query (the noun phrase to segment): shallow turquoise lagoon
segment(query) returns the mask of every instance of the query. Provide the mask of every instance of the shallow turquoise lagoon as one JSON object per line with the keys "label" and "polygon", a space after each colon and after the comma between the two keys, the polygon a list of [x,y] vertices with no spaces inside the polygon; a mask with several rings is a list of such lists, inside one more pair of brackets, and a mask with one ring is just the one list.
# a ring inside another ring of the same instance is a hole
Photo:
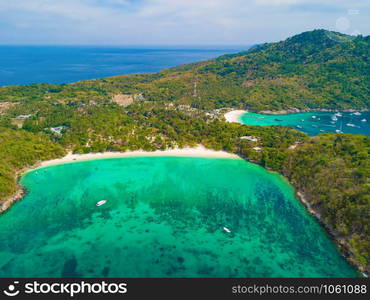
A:
{"label": "shallow turquoise lagoon", "polygon": [[[0,277],[236,277],[353,277],[358,274],[339,254],[334,244],[321,228],[296,199],[292,188],[282,177],[239,159],[188,158],[182,157],[133,157],[127,158],[98,160],[65,164],[35,170],[24,175],[21,182],[29,191],[28,195],[0,217]],[[108,199],[105,205],[97,207],[96,202]]]}
{"label": "shallow turquoise lagoon", "polygon": [[296,129],[304,132],[311,136],[323,133],[340,131],[344,133],[361,134],[370,136],[370,112],[363,112],[358,115],[351,113],[340,113],[341,116],[336,116],[334,112],[308,112],[306,113],[297,113],[278,115],[269,115],[254,113],[246,113],[240,117],[239,122],[246,125],[258,125],[263,126],[276,125],[292,127]]}

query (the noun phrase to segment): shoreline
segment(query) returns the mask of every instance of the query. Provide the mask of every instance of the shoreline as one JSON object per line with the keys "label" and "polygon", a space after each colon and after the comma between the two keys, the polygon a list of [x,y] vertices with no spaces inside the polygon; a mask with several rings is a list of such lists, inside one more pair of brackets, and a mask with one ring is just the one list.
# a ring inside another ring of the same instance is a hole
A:
{"label": "shoreline", "polygon": [[26,190],[19,184],[19,179],[21,175],[19,176],[17,176],[17,180],[18,184],[17,183],[17,188],[16,192],[12,195],[6,198],[4,202],[1,203],[0,208],[0,216],[3,212],[4,213],[9,210],[14,203],[20,201],[24,198],[26,194]]}
{"label": "shoreline", "polygon": [[35,168],[30,168],[22,174],[22,175],[30,171],[45,167],[69,163],[93,160],[104,159],[132,157],[158,157],[162,156],[179,157],[195,157],[214,158],[218,158],[241,159],[238,155],[222,151],[211,150],[199,145],[197,147],[177,148],[165,150],[150,151],[136,150],[138,151],[115,152],[92,153],[84,154],[75,154],[69,153],[65,156],[61,158],[40,162]]}
{"label": "shoreline", "polygon": [[17,188],[15,193],[5,198],[4,201],[0,202],[0,215],[10,209],[14,203],[20,201],[26,196],[27,192],[23,186],[21,186],[19,182],[21,177],[27,173],[38,169],[50,166],[93,160],[132,157],[158,157],[162,156],[177,157],[191,157],[214,158],[242,159],[240,156],[223,151],[219,151],[208,149],[201,145],[194,147],[177,148],[164,150],[150,151],[139,150],[135,151],[117,152],[90,153],[86,154],[74,154],[70,152],[65,156],[60,158],[38,162],[28,167],[19,170],[16,174]]}
{"label": "shoreline", "polygon": [[295,189],[295,196],[302,204],[306,209],[307,213],[308,213],[322,226],[324,230],[337,247],[339,252],[344,259],[355,269],[362,274],[363,277],[368,277],[368,270],[363,266],[358,263],[353,254],[350,250],[351,248],[349,244],[346,239],[342,237],[328,224],[324,222],[321,215],[319,211],[315,210],[307,199],[304,193],[295,188],[293,184],[289,182]]}
{"label": "shoreline", "polygon": [[225,118],[227,122],[232,123],[240,123],[239,119],[243,114],[249,112],[246,110],[233,110],[224,114],[224,118]]}
{"label": "shoreline", "polygon": [[317,112],[366,112],[370,111],[369,109],[358,109],[360,110],[352,109],[319,109],[321,108],[315,109],[304,109],[290,108],[288,109],[275,111],[271,110],[263,110],[259,111],[251,110],[250,111],[246,110],[231,110],[224,114],[224,117],[228,123],[240,123],[239,119],[244,113],[251,112],[260,114],[271,115],[283,115],[296,113]]}
{"label": "shoreline", "polygon": [[323,109],[319,108],[315,109],[304,109],[290,108],[288,109],[276,111],[268,110],[257,111],[253,111],[253,112],[261,114],[272,115],[280,115],[296,113],[315,112],[362,112],[366,112],[370,110],[364,109],[358,109],[360,110],[352,109]]}

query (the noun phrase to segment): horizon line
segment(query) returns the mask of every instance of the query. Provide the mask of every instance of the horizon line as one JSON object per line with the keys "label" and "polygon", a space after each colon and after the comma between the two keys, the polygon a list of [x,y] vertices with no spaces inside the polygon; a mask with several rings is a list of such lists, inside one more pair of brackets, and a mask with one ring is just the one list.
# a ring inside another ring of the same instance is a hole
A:
{"label": "horizon line", "polygon": [[0,46],[42,46],[66,47],[70,46],[73,47],[77,46],[84,47],[136,47],[186,47],[184,48],[193,47],[228,47],[226,48],[235,47],[248,47],[259,44],[261,43],[243,44],[191,44],[193,45],[187,44],[41,44],[43,43],[37,44],[5,44],[0,43]]}

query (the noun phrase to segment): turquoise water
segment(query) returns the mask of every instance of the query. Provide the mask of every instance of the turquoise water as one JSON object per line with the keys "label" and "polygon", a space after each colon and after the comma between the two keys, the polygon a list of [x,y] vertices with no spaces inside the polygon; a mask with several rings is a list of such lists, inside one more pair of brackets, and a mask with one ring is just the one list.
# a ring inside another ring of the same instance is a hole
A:
{"label": "turquoise water", "polygon": [[[339,254],[334,244],[295,198],[292,188],[280,175],[268,172],[262,168],[239,159],[187,158],[173,157],[136,157],[88,161],[54,166],[32,171],[23,176],[21,182],[29,191],[28,195],[0,217],[0,277],[241,277],[356,277],[356,272]],[[104,205],[97,208],[96,203],[104,198],[109,201]],[[224,226],[232,232],[226,233]]]}
{"label": "turquoise water", "polygon": [[[336,116],[337,120],[332,119],[335,113],[327,112],[308,112],[306,113],[296,113],[280,115],[267,115],[255,113],[247,113],[242,115],[239,121],[243,124],[250,125],[258,125],[262,126],[275,125],[288,126],[302,131],[312,136],[322,133],[331,132],[336,132],[336,130],[340,130],[344,133],[361,134],[370,136],[370,112],[363,112],[358,116],[351,113],[341,113],[343,116]],[[349,126],[346,124],[352,124],[355,126]],[[297,127],[298,124],[301,128]],[[361,121],[365,119],[367,121]]]}

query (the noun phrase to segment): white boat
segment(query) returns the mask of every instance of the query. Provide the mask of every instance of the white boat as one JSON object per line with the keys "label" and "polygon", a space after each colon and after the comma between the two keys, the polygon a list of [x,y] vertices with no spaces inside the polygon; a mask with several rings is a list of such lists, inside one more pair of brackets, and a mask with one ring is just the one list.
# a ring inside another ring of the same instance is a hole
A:
{"label": "white boat", "polygon": [[231,233],[231,230],[227,229],[229,228],[223,227],[223,230],[228,233]]}
{"label": "white boat", "polygon": [[353,115],[360,116],[361,116],[361,113],[360,112],[356,112],[354,113],[353,114]]}
{"label": "white boat", "polygon": [[311,116],[312,119],[316,119],[316,116]]}
{"label": "white boat", "polygon": [[351,127],[356,127],[356,125],[352,123],[347,123],[346,126]]}
{"label": "white boat", "polygon": [[331,117],[332,121],[338,121],[338,117],[337,119],[336,115],[335,115]]}
{"label": "white boat", "polygon": [[324,130],[322,129],[320,129],[320,132],[324,132]]}
{"label": "white boat", "polygon": [[367,120],[366,119],[362,119],[361,122],[367,122]]}
{"label": "white boat", "polygon": [[340,130],[336,130],[336,133],[344,133]]}
{"label": "white boat", "polygon": [[338,113],[335,114],[335,116],[340,117],[342,117],[342,114],[338,112]]}
{"label": "white boat", "polygon": [[108,201],[106,200],[102,200],[96,203],[97,208],[98,207],[103,205]]}
{"label": "white boat", "polygon": [[302,126],[298,125],[296,127],[300,129],[302,129]]}

